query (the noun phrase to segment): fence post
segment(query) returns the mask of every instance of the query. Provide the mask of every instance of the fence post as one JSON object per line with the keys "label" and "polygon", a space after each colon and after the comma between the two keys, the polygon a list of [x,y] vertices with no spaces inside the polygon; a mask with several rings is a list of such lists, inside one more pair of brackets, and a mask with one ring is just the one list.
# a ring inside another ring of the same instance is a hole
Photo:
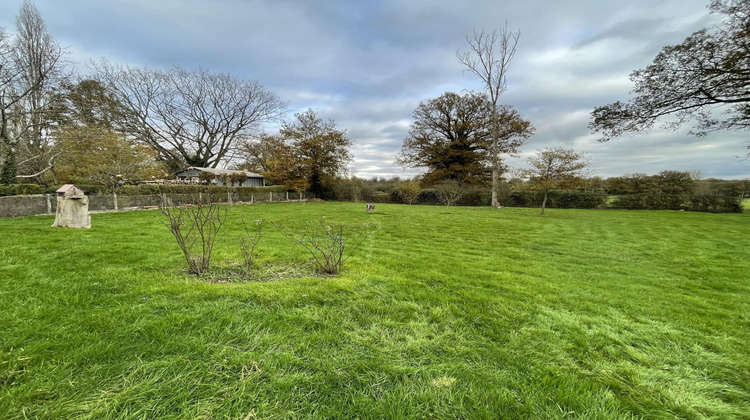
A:
{"label": "fence post", "polygon": [[272,192],[269,192],[269,202],[272,202],[273,200]]}
{"label": "fence post", "polygon": [[46,198],[46,201],[47,213],[50,214],[52,213],[52,209],[51,196],[50,194],[45,194]]}
{"label": "fence post", "polygon": [[113,192],[113,196],[114,210],[118,210],[118,201],[116,192]]}
{"label": "fence post", "polygon": [[231,204],[233,204],[232,200],[232,196],[230,191],[228,189],[227,191],[228,203]]}
{"label": "fence post", "polygon": [[287,190],[286,195],[286,201],[289,201],[289,193]]}
{"label": "fence post", "polygon": [[251,204],[255,203],[254,202],[254,195],[255,194],[251,193]]}

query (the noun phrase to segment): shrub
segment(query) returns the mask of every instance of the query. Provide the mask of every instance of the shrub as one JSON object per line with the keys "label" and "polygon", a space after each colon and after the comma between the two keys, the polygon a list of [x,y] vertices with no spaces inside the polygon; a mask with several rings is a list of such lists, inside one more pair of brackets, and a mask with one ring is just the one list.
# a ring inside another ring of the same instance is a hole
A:
{"label": "shrub", "polygon": [[411,180],[400,183],[396,190],[397,195],[402,202],[411,205],[415,203],[418,199],[420,194],[420,187],[418,182]]}
{"label": "shrub", "polygon": [[366,186],[364,180],[354,177],[350,179],[341,179],[334,182],[332,186],[336,200],[347,200],[357,203],[363,200],[369,200],[373,191]]}
{"label": "shrub", "polygon": [[369,202],[378,203],[390,203],[394,201],[390,193],[382,191],[373,191],[370,196],[370,200],[366,200]]}
{"label": "shrub", "polygon": [[686,210],[717,213],[743,213],[742,199],[738,196],[734,196],[715,194],[706,194],[691,197],[690,201],[688,202]]}
{"label": "shrub", "polygon": [[201,274],[209,269],[212,252],[215,245],[220,238],[220,232],[228,214],[229,208],[218,204],[218,198],[213,196],[212,192],[208,189],[192,195],[188,198],[189,204],[181,205],[177,203],[186,197],[173,197],[160,207],[161,214],[165,217],[161,222],[170,230],[183,253],[189,268],[189,272],[193,274]]}
{"label": "shrub", "polygon": [[238,186],[242,186],[243,182],[247,181],[247,174],[243,172],[238,172],[236,173],[230,173],[229,178],[230,186],[234,186],[235,182]]}
{"label": "shrub", "polygon": [[213,183],[215,179],[215,175],[209,172],[204,171],[200,171],[198,174],[198,178],[200,182],[209,185]]}
{"label": "shrub", "polygon": [[435,192],[440,203],[448,206],[455,205],[462,196],[463,192],[461,187],[456,180],[447,180],[437,184],[435,187]]}
{"label": "shrub", "polygon": [[357,228],[351,228],[344,225],[330,225],[326,223],[325,219],[321,218],[314,222],[307,222],[300,233],[294,233],[277,224],[273,223],[276,228],[303,247],[311,254],[313,262],[318,270],[328,274],[336,274],[340,272],[344,263],[374,230],[374,226],[370,224],[364,224]]}
{"label": "shrub", "polygon": [[471,187],[465,189],[462,196],[456,204],[463,206],[489,206],[491,203],[491,190],[485,188],[475,187]]}
{"label": "shrub", "polygon": [[262,231],[264,220],[254,220],[255,228],[251,230],[245,222],[244,218],[242,218],[242,222],[245,234],[245,236],[240,239],[240,246],[244,262],[244,267],[247,274],[251,272],[256,258],[258,254],[255,253],[255,249],[262,236]]}
{"label": "shrub", "polygon": [[419,204],[435,205],[440,204],[437,194],[436,190],[431,188],[426,189],[421,189],[418,200]]}

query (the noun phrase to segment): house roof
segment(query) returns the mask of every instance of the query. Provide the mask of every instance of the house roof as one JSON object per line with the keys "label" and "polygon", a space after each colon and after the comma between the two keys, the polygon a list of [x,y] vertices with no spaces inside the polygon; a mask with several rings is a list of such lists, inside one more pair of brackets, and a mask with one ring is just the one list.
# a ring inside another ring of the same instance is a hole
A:
{"label": "house roof", "polygon": [[207,172],[218,176],[225,175],[229,175],[237,173],[244,173],[250,178],[263,178],[263,176],[259,174],[243,170],[236,170],[222,169],[199,167],[189,167],[189,168],[179,171],[176,173],[184,172],[182,171],[193,169],[203,172]]}

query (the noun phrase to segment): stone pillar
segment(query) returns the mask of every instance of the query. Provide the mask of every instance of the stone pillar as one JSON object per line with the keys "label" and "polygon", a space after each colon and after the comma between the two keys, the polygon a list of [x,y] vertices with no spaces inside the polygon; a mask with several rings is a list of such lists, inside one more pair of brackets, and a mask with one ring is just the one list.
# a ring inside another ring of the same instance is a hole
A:
{"label": "stone pillar", "polygon": [[74,199],[63,197],[57,197],[57,203],[56,218],[53,227],[86,228],[91,228],[91,217],[88,209],[89,197],[85,197]]}

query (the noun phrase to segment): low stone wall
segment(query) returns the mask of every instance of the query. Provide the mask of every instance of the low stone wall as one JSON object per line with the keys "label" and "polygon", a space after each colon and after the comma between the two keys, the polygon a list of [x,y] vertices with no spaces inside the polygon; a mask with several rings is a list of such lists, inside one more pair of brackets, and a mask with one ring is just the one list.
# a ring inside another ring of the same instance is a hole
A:
{"label": "low stone wall", "polygon": [[[189,204],[196,197],[189,195],[178,194],[174,195],[124,195],[94,194],[89,196],[89,211],[104,211],[121,210],[151,206],[159,206],[166,202],[168,204]],[[17,217],[34,215],[55,214],[57,201],[57,196],[50,194],[42,194],[38,195],[12,196],[0,197],[0,218]],[[276,193],[264,192],[258,193],[216,195],[216,199],[227,202],[268,202],[305,200],[306,196],[295,193]]]}
{"label": "low stone wall", "polygon": [[54,214],[56,210],[56,198],[48,194],[38,194],[40,195],[10,196],[0,197],[0,217],[14,217],[44,214]]}

